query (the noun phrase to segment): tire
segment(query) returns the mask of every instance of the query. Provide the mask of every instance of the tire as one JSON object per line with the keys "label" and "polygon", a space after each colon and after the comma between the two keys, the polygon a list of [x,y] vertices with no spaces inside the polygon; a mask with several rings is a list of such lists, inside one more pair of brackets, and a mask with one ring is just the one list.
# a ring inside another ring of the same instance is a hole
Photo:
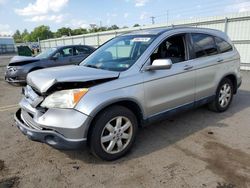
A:
{"label": "tire", "polygon": [[[231,80],[227,78],[224,78],[220,83],[217,89],[216,94],[214,99],[208,106],[210,110],[217,112],[222,112],[226,111],[229,107],[232,101],[233,97],[233,92],[234,90],[233,85]],[[224,103],[223,101],[224,99]]]}
{"label": "tire", "polygon": [[135,139],[138,127],[137,119],[133,113],[128,109],[122,106],[113,106],[106,109],[97,116],[95,121],[93,125],[93,129],[91,130],[89,140],[90,138],[90,149],[92,153],[99,158],[109,161],[115,160],[123,156],[131,149]]}

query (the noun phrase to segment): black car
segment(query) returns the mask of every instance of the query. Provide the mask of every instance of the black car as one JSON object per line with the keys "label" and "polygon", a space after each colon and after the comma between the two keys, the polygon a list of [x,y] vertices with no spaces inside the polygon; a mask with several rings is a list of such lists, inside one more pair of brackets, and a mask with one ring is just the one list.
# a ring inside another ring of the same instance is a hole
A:
{"label": "black car", "polygon": [[10,83],[13,84],[25,84],[26,82],[26,78],[27,74],[33,71],[40,69],[51,67],[67,65],[77,65],[82,61],[96,49],[92,47],[84,45],[71,45],[69,46],[64,46],[60,47],[50,48],[44,51],[38,55],[34,57],[18,56],[13,57],[10,61],[9,65],[7,67],[5,75],[5,80]]}

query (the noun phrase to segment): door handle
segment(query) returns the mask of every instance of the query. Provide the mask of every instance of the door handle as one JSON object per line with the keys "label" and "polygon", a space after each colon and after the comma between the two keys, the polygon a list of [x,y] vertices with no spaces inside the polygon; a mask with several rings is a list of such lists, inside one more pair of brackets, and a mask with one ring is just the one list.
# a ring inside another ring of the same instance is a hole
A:
{"label": "door handle", "polygon": [[220,58],[216,61],[219,62],[223,62],[225,60],[221,58]]}
{"label": "door handle", "polygon": [[185,65],[184,68],[184,70],[189,70],[193,68],[193,66],[189,65]]}

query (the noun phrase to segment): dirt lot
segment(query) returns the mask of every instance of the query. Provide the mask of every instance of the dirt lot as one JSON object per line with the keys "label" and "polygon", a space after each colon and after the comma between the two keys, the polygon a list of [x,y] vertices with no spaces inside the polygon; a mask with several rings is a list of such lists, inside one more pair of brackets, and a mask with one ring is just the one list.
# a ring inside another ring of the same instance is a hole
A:
{"label": "dirt lot", "polygon": [[62,151],[56,150],[46,145],[28,140],[13,124],[13,115],[17,109],[17,104],[21,97],[21,88],[8,85],[3,79],[5,66],[8,61],[8,57],[0,56],[0,187],[74,187],[160,187],[177,188],[199,187],[203,188],[210,187],[227,188],[240,187],[238,188],[250,187],[250,72],[243,72],[243,84],[235,97],[231,107],[227,112],[219,114],[208,111],[205,107],[183,113],[162,122],[152,125],[140,130],[136,143],[129,155],[115,162],[104,162],[93,157],[85,147],[82,151]]}

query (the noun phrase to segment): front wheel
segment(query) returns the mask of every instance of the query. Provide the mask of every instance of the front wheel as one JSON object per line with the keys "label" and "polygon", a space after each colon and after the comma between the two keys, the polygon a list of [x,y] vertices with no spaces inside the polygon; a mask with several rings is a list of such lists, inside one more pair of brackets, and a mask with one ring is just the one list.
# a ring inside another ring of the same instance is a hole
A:
{"label": "front wheel", "polygon": [[233,97],[233,89],[234,91],[233,85],[231,80],[227,78],[224,78],[220,83],[218,88],[217,89],[215,98],[209,105],[209,109],[210,109],[217,112],[222,112],[226,111],[229,107],[232,101]]}
{"label": "front wheel", "polygon": [[107,160],[114,160],[119,158],[126,154],[131,148],[135,139],[135,136],[137,132],[138,127],[137,120],[134,114],[128,109],[122,106],[114,106],[106,109],[97,117],[92,129],[90,139],[90,144],[91,152],[96,156],[102,159]]}

